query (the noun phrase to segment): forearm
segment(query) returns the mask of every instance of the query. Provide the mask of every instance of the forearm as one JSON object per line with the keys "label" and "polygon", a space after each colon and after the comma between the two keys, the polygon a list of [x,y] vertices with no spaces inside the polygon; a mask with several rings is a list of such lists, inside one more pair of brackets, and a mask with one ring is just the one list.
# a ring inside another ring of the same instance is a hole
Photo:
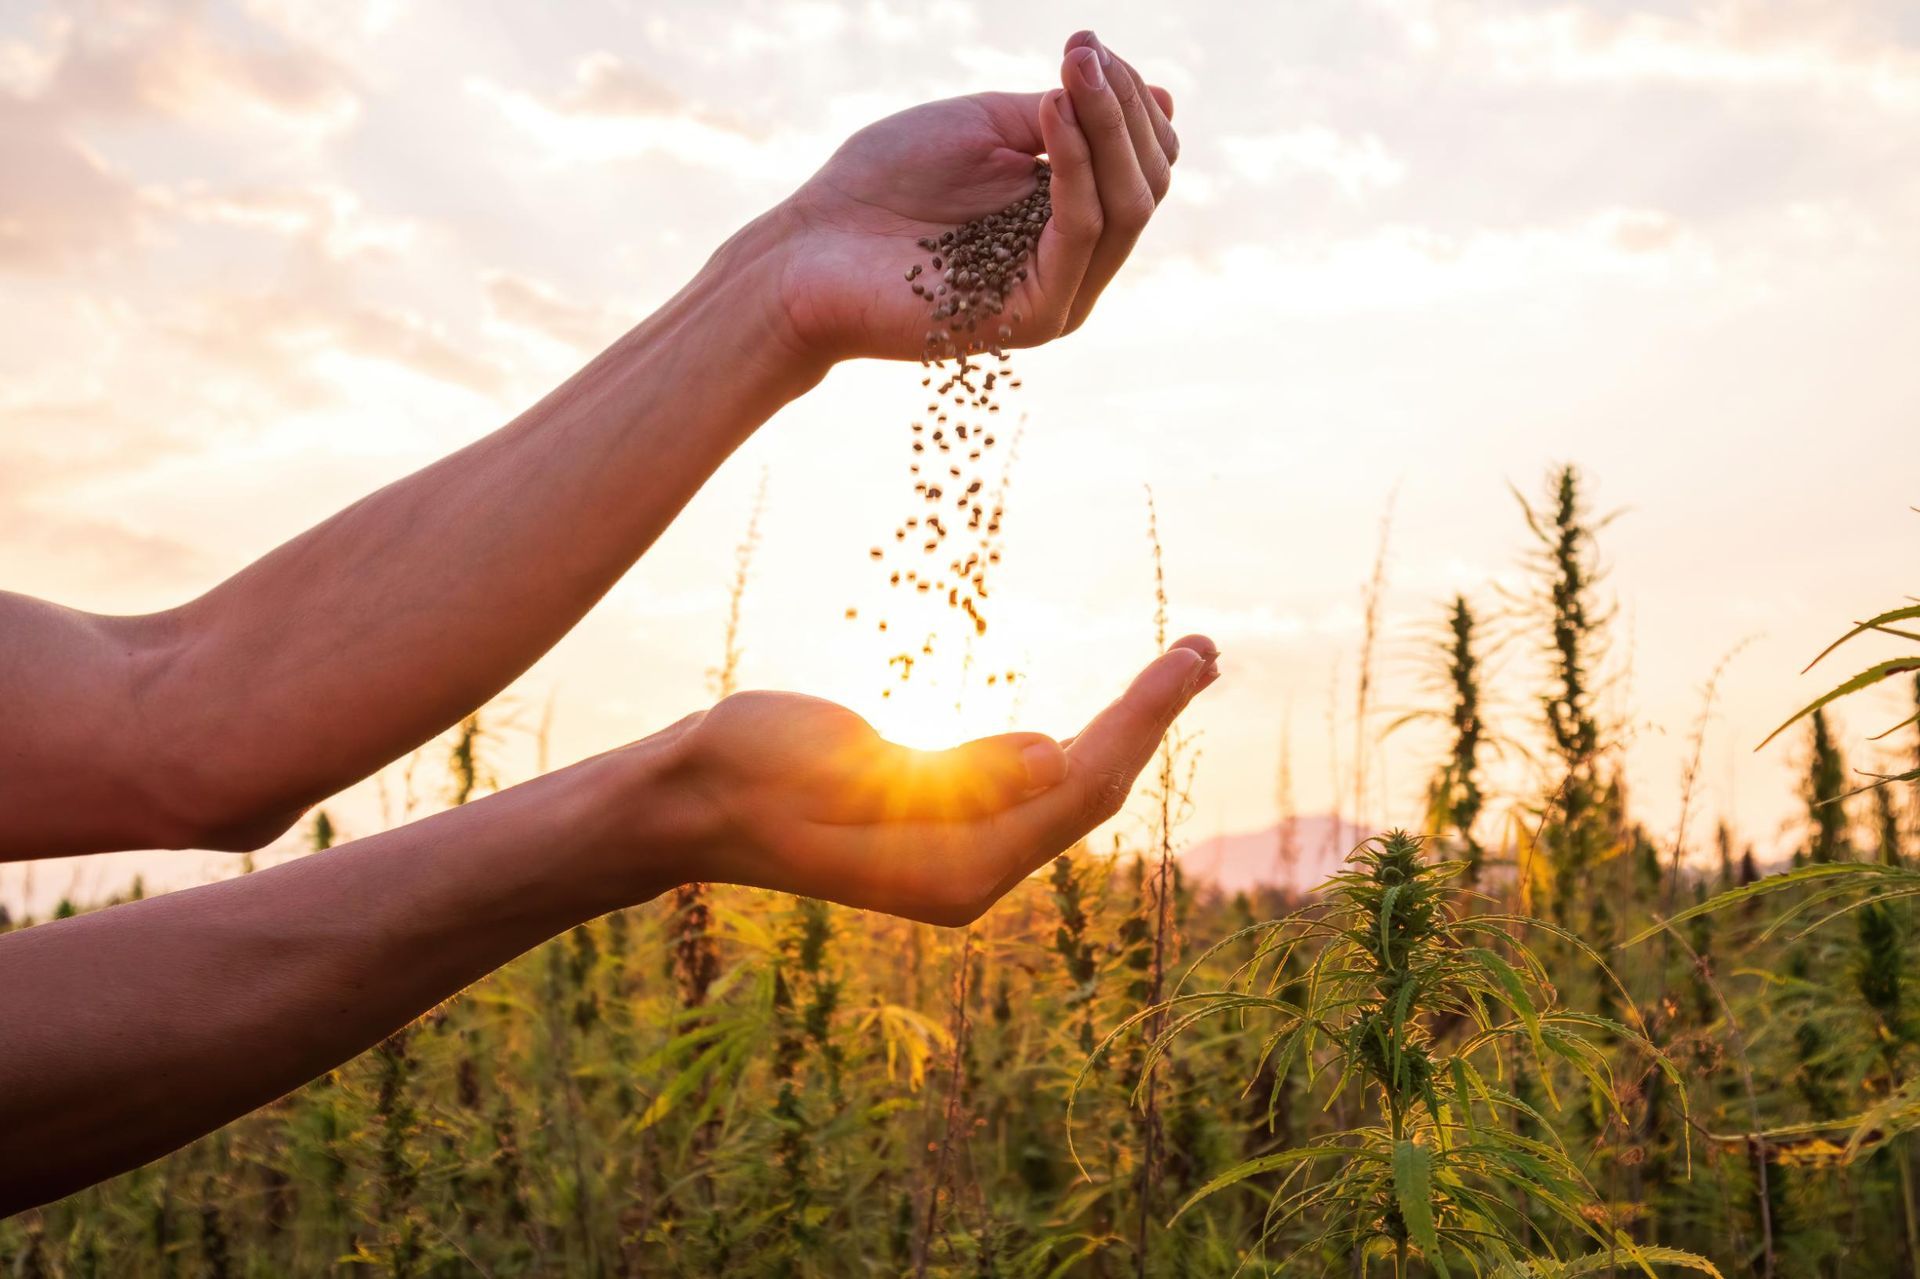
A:
{"label": "forearm", "polygon": [[274,551],[190,605],[151,619],[105,619],[127,654],[127,705],[115,709],[121,740],[102,742],[85,759],[45,759],[49,773],[90,778],[102,793],[54,809],[22,804],[0,832],[0,857],[182,843],[216,847],[255,847],[285,827],[301,808],[357,780],[445,728],[504,687],[565,633],[646,550],[726,457],[779,407],[811,385],[823,370],[800,360],[776,321],[781,224],[775,214],[735,236],[684,291],[515,421],[484,439],[369,496]]}
{"label": "forearm", "polygon": [[687,827],[660,779],[670,767],[671,733],[406,827],[250,875],[0,936],[0,1201],[0,1216],[142,1163],[290,1090],[377,1042],[416,1015],[550,935],[677,883]]}

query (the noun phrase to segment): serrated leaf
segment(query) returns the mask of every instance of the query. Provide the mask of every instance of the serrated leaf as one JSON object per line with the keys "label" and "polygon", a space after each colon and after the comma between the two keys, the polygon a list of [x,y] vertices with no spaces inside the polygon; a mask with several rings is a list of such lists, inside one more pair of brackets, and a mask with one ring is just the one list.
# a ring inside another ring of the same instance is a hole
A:
{"label": "serrated leaf", "polygon": [[1542,1279],[1577,1279],[1581,1276],[1596,1274],[1620,1267],[1623,1260],[1632,1260],[1647,1264],[1677,1266],[1718,1279],[1725,1279],[1723,1273],[1706,1257],[1683,1250],[1651,1245],[1639,1246],[1626,1245],[1617,1250],[1596,1253],[1565,1262],[1535,1262],[1530,1273]]}
{"label": "serrated leaf", "polygon": [[1402,1139],[1395,1144],[1393,1156],[1393,1177],[1396,1200],[1410,1237],[1442,1277],[1448,1276],[1446,1264],[1439,1254],[1439,1244],[1432,1211],[1431,1186],[1432,1161],[1430,1152],[1422,1145]]}
{"label": "serrated leaf", "polygon": [[1906,656],[1877,663],[1830,690],[1791,716],[1764,739],[1755,749],[1762,749],[1794,723],[1836,700],[1867,688],[1895,675],[1920,670],[1920,656]]}
{"label": "serrated leaf", "polygon": [[1763,878],[1753,883],[1724,891],[1636,934],[1619,945],[1623,948],[1633,946],[1659,933],[1667,928],[1760,896],[1784,890],[1812,880],[1837,876],[1852,876],[1920,880],[1920,875],[1910,870],[1873,863],[1836,862],[1811,865]]}
{"label": "serrated leaf", "polygon": [[1920,605],[1910,605],[1885,612],[1861,622],[1822,651],[1804,670],[1810,670],[1827,656],[1853,638],[1870,630],[1887,630],[1889,623],[1905,620],[1920,619]]}

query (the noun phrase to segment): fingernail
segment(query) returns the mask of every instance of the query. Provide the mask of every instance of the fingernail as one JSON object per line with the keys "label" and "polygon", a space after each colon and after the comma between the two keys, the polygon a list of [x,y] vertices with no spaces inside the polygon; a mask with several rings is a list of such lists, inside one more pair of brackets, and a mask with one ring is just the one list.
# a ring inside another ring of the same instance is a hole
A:
{"label": "fingernail", "polygon": [[1092,45],[1103,68],[1108,67],[1112,64],[1112,55],[1101,40],[1097,36],[1090,33]]}
{"label": "fingernail", "polygon": [[1087,87],[1098,90],[1105,87],[1106,81],[1101,65],[1099,56],[1094,50],[1084,47],[1075,51],[1074,57],[1081,80]]}
{"label": "fingernail", "polygon": [[1064,755],[1058,746],[1046,743],[1033,743],[1021,752],[1029,789],[1041,789],[1057,784],[1064,776]]}
{"label": "fingernail", "polygon": [[1077,128],[1077,118],[1069,95],[1063,90],[1054,90],[1053,95],[1054,106],[1061,119],[1067,124]]}

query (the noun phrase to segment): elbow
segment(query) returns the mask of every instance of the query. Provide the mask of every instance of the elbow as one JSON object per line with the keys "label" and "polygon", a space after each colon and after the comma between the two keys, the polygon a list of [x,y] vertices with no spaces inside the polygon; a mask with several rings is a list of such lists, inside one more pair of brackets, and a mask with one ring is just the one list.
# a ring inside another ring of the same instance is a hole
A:
{"label": "elbow", "polygon": [[152,816],[152,830],[140,846],[242,853],[262,850],[293,828],[307,810],[307,806],[251,799],[235,794],[223,794],[217,790],[201,790],[190,797],[177,795]]}
{"label": "elbow", "polygon": [[213,851],[243,853],[261,850],[294,828],[307,811],[306,807],[260,806],[242,806],[214,813],[198,825],[193,847]]}
{"label": "elbow", "polygon": [[258,740],[258,733],[220,713],[221,702],[193,672],[206,666],[192,657],[206,631],[189,608],[126,621],[123,640],[131,657],[130,702],[142,712],[137,721],[152,727],[130,767],[151,829],[145,846],[243,853],[262,849],[294,827],[310,805],[290,793],[299,782],[273,766],[278,754]]}

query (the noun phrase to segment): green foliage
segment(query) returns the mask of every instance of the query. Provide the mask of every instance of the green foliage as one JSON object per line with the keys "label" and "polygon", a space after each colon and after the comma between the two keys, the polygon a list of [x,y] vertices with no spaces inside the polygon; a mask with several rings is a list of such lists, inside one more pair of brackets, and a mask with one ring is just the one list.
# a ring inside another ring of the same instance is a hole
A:
{"label": "green foliage", "polygon": [[1848,821],[1845,809],[1846,787],[1846,769],[1840,750],[1833,738],[1825,711],[1816,708],[1811,714],[1811,755],[1805,793],[1811,828],[1806,860],[1818,864],[1845,860],[1848,856]]}
{"label": "green foliage", "polygon": [[1596,708],[1596,668],[1604,650],[1604,632],[1609,617],[1596,596],[1603,573],[1599,563],[1597,532],[1607,521],[1595,519],[1587,502],[1584,477],[1576,467],[1567,464],[1552,472],[1547,499],[1538,509],[1520,497],[1523,515],[1535,541],[1533,564],[1539,608],[1548,631],[1549,688],[1541,697],[1548,740],[1559,773],[1546,802],[1539,838],[1552,879],[1549,900],[1553,920],[1564,928],[1581,925],[1578,890],[1607,851],[1609,831],[1600,763],[1605,743]]}
{"label": "green foliage", "polygon": [[[1920,1116],[1911,793],[1880,786],[1856,846],[1846,820],[1847,772],[1824,712],[1835,699],[1920,667],[1920,658],[1882,662],[1809,706],[1806,866],[1764,878],[1755,849],[1724,824],[1698,872],[1684,829],[1667,841],[1602,761],[1614,743],[1596,707],[1607,622],[1583,477],[1563,467],[1530,520],[1546,686],[1535,691],[1552,772],[1534,793],[1488,793],[1484,649],[1475,612],[1455,598],[1436,657],[1448,737],[1434,763],[1429,845],[1399,832],[1369,842],[1315,894],[1218,894],[1161,865],[1186,778],[1163,756],[1153,838],[1064,855],[965,937],[791,898],[714,885],[578,927],[509,965],[351,1063],[149,1167],[0,1224],[0,1274],[45,1276],[615,1274],[863,1277],[878,1274],[1116,1279],[1121,1275],[1555,1276],[1907,1274],[1920,1254],[1909,1146]],[[446,797],[458,803],[494,786],[478,716],[450,738]],[[1532,853],[1484,832],[1494,803],[1535,813],[1546,883],[1507,876]],[[736,566],[719,692],[734,681],[750,530]],[[1920,609],[1897,609],[1856,627],[1912,641]],[[1194,955],[1168,998],[1154,997],[1173,954]],[[323,850],[341,835],[320,811],[307,841]],[[1528,917],[1539,888],[1552,919]]]}
{"label": "green foliage", "polygon": [[1428,786],[1427,832],[1451,840],[1466,865],[1466,883],[1477,884],[1487,852],[1475,829],[1487,802],[1480,765],[1482,752],[1489,744],[1483,712],[1481,625],[1466,597],[1457,594],[1446,608],[1442,637],[1437,647],[1435,680],[1445,707],[1404,716],[1387,730],[1421,718],[1441,720],[1447,728],[1449,748]]}
{"label": "green foliage", "polygon": [[[1397,1274],[1416,1258],[1437,1273],[1534,1273],[1536,1231],[1527,1213],[1542,1213],[1577,1246],[1598,1247],[1624,1266],[1652,1259],[1616,1225],[1547,1114],[1500,1082],[1519,1063],[1542,1080],[1568,1069],[1596,1108],[1619,1111],[1613,1060],[1622,1048],[1639,1054],[1678,1082],[1673,1064],[1627,1026],[1559,1005],[1543,964],[1523,936],[1540,929],[1583,951],[1578,939],[1538,920],[1473,910],[1480,897],[1458,885],[1464,865],[1427,859],[1419,838],[1397,832],[1366,842],[1310,905],[1228,937],[1203,959],[1251,941],[1254,951],[1215,989],[1186,991],[1123,1022],[1102,1045],[1102,1052],[1157,1014],[1171,1017],[1170,1036],[1197,1034],[1218,1019],[1259,1040],[1261,1060],[1301,1064],[1325,1103],[1361,1120],[1317,1136],[1312,1143],[1240,1161],[1201,1186],[1180,1209],[1185,1216],[1227,1192],[1258,1187],[1264,1204],[1256,1244],[1277,1269],[1321,1273],[1340,1256],[1391,1256]],[[1712,1274],[1712,1264],[1688,1253],[1664,1258]],[[1297,976],[1287,966],[1296,952],[1310,956]],[[1557,1248],[1543,1259],[1564,1266]]]}

